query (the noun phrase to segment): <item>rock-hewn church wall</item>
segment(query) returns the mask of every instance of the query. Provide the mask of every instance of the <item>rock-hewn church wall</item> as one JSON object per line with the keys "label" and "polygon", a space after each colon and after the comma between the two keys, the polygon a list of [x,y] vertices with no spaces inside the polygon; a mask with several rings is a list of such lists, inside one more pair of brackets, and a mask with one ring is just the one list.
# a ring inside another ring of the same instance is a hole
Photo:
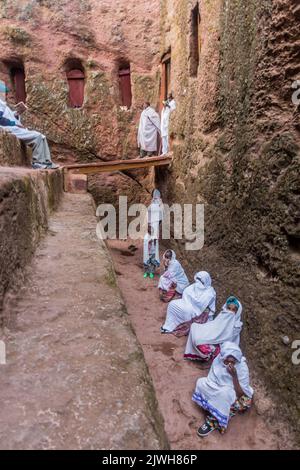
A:
{"label": "rock-hewn church wall", "polygon": [[[106,159],[135,155],[137,123],[144,98],[157,105],[159,94],[159,59],[171,51],[171,86],[177,102],[177,109],[171,119],[171,135],[174,158],[172,171],[157,174],[165,201],[182,203],[201,202],[205,203],[205,248],[199,252],[186,253],[178,243],[178,257],[184,258],[191,273],[202,268],[211,272],[218,295],[218,307],[224,302],[226,295],[237,294],[244,306],[243,350],[251,362],[252,370],[260,371],[269,389],[278,399],[278,410],[293,416],[292,423],[299,417],[299,367],[292,364],[292,341],[300,339],[299,304],[300,229],[299,224],[299,107],[292,102],[292,85],[300,76],[299,10],[298,0],[154,0],[150,1],[110,0],[2,0],[0,7],[0,79],[10,80],[8,69],[14,64],[22,64],[25,70],[28,111],[25,123],[47,134],[54,155],[64,159],[88,160],[100,157]],[[112,198],[127,185],[130,198],[143,197],[140,180],[133,184],[109,175],[90,180],[90,190],[101,203],[108,186]],[[68,88],[66,72],[72,61],[83,68],[85,76],[84,106],[78,109],[68,107]],[[129,110],[121,106],[118,69],[130,63],[133,101]],[[199,58],[195,50],[195,14],[198,5],[201,20],[199,26]]]}
{"label": "rock-hewn church wall", "polygon": [[29,159],[30,151],[26,149],[16,137],[7,132],[0,130],[0,166],[21,166],[29,164]]}
{"label": "rock-hewn church wall", "polygon": [[[98,155],[102,158],[129,157],[136,153],[136,139],[137,119],[144,99],[149,99],[156,105],[158,90],[157,68],[152,66],[159,60],[159,0],[149,2],[145,0],[137,2],[122,0],[72,0],[50,0],[3,0],[0,6],[0,37],[1,41],[0,56],[1,69],[0,78],[10,84],[9,70],[15,65],[24,66],[26,79],[27,102],[29,109],[25,119],[25,123],[47,134],[54,154],[67,158],[94,159]],[[83,107],[79,109],[68,108],[68,85],[66,77],[66,70],[75,59],[75,64],[79,63],[85,73],[85,94]],[[132,88],[132,105],[129,110],[121,106],[119,80],[119,68],[130,65]]]}
{"label": "rock-hewn church wall", "polygon": [[[5,322],[13,324],[14,318],[2,318],[2,309],[5,302],[9,302],[27,277],[25,269],[32,257],[41,238],[47,229],[49,217],[52,211],[57,209],[63,192],[63,174],[59,170],[40,173],[26,168],[1,168],[0,175],[0,216],[1,238],[0,262],[1,266],[0,283],[0,330]],[[7,292],[13,294],[6,297]]]}
{"label": "rock-hewn church wall", "polygon": [[[212,273],[219,294],[219,306],[231,292],[239,295],[244,305],[243,348],[257,371],[261,370],[270,390],[280,398],[280,405],[283,411],[299,417],[299,367],[292,364],[292,341],[300,339],[299,304],[300,252],[299,197],[299,147],[300,143],[299,108],[292,101],[292,82],[300,78],[299,53],[299,2],[285,0],[235,1],[207,0],[199,1],[200,18],[199,33],[199,65],[196,75],[191,61],[195,60],[192,49],[192,11],[198,3],[194,0],[163,0],[161,54],[171,49],[172,86],[177,102],[177,110],[172,117],[171,130],[174,154],[174,164],[167,180],[161,181],[161,188],[165,187],[164,198],[174,202],[203,202],[205,206],[205,248],[198,253],[182,251],[192,270],[206,269]],[[284,344],[282,336],[289,337],[289,345]]]}

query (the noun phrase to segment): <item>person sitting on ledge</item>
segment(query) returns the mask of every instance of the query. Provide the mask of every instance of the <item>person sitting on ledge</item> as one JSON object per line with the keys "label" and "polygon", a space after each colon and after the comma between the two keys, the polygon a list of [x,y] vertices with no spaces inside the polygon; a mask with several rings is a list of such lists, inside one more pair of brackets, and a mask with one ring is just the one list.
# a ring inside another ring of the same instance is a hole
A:
{"label": "person sitting on ledge", "polygon": [[192,400],[207,412],[207,417],[205,423],[198,429],[197,434],[201,437],[205,437],[217,428],[223,435],[227,428],[229,421],[235,414],[247,411],[252,405],[253,390],[250,385],[249,380],[249,371],[246,359],[243,355],[240,348],[235,343],[229,342],[224,342],[221,348],[221,352],[214,360],[207,377],[198,379]]}
{"label": "person sitting on ledge", "polygon": [[19,106],[18,114],[10,109],[5,100],[5,94],[7,90],[6,86],[0,82],[0,128],[16,136],[16,137],[27,145],[31,146],[33,151],[32,158],[32,168],[37,169],[56,169],[60,167],[52,162],[49,148],[46,137],[38,131],[30,130],[24,127],[21,123],[19,115],[21,113],[26,109],[25,104],[23,107]]}

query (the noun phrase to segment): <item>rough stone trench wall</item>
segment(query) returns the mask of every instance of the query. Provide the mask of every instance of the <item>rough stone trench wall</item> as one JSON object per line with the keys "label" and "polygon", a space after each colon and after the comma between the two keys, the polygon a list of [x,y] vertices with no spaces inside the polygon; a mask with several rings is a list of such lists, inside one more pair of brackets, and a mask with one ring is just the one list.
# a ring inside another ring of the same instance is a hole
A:
{"label": "rough stone trench wall", "polygon": [[29,162],[30,152],[24,145],[13,136],[7,132],[0,129],[0,166],[27,166]]}
{"label": "rough stone trench wall", "polygon": [[17,290],[24,278],[25,273],[24,269],[34,254],[37,244],[48,226],[48,220],[50,212],[56,209],[60,200],[63,190],[63,177],[61,171],[55,171],[38,173],[31,170],[21,169],[1,168],[0,173],[0,231],[1,235],[0,254],[0,327],[4,326],[12,320],[2,317],[3,303],[10,300],[5,296],[9,290],[12,294]]}
{"label": "rough stone trench wall", "polygon": [[[148,1],[142,0],[138,2],[125,0],[62,0],[2,0],[0,7],[0,37],[1,41],[0,61],[15,59],[23,61],[25,67],[26,77],[27,100],[31,113],[27,113],[25,120],[27,125],[46,133],[55,155],[60,156],[61,160],[68,159],[90,160],[100,157],[106,159],[118,157],[129,157],[136,153],[136,138],[137,120],[143,100],[148,99],[156,105],[159,84],[157,70],[153,65],[159,63],[159,0]],[[80,59],[84,67],[86,76],[84,105],[82,109],[70,109],[67,105],[68,92],[64,66],[66,61],[72,58]],[[118,68],[123,61],[131,62],[133,103],[131,110],[121,109],[118,80]],[[0,78],[5,79],[5,68],[1,67]]]}
{"label": "rough stone trench wall", "polygon": [[291,363],[292,348],[283,344],[281,337],[286,334],[291,340],[300,339],[299,304],[299,263],[300,257],[299,188],[299,111],[292,102],[292,82],[300,78],[299,53],[299,6],[297,1],[280,0],[240,1],[205,0],[200,2],[201,24],[200,28],[201,50],[198,77],[189,77],[189,48],[190,14],[197,1],[163,0],[162,5],[162,52],[172,48],[172,84],[177,100],[178,108],[172,119],[172,133],[175,159],[173,169],[168,178],[158,179],[164,189],[164,199],[174,202],[204,202],[206,212],[205,249],[197,253],[187,254],[178,246],[192,271],[204,267],[212,273],[220,294],[219,305],[230,292],[238,294],[245,306],[244,319],[243,347],[254,368],[261,371],[270,390],[278,399],[278,409],[290,416],[290,421],[295,426],[300,415],[299,402],[299,369]]}

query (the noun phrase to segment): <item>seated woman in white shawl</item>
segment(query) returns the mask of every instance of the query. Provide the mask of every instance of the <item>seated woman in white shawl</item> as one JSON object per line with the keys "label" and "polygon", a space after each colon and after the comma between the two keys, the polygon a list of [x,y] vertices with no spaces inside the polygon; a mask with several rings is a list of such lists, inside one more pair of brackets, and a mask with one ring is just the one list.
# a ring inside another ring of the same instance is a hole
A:
{"label": "seated woman in white shawl", "polygon": [[220,345],[226,341],[230,341],[239,345],[240,337],[240,333],[243,325],[241,321],[242,307],[241,303],[235,297],[231,296],[227,300],[221,311],[214,320],[204,325],[194,324],[191,327],[184,356],[185,359],[205,361],[208,361],[215,358],[220,353]]}
{"label": "seated woman in white shawl", "polygon": [[186,287],[190,284],[184,270],[180,263],[176,258],[176,255],[174,251],[169,249],[164,253],[163,258],[163,264],[165,268],[165,272],[161,275],[158,286],[160,294],[160,299],[166,303],[171,301],[175,297],[176,293],[181,295]]}
{"label": "seated woman in white shawl", "polygon": [[181,336],[188,333],[191,324],[195,321],[203,322],[213,318],[215,312],[216,294],[215,290],[211,285],[211,278],[209,273],[203,271],[196,274],[194,278],[195,282],[183,291],[182,299],[175,300],[171,301],[168,307],[165,324],[161,328],[161,333],[173,333],[177,336]]}
{"label": "seated woman in white shawl", "polygon": [[208,375],[206,378],[201,378],[197,381],[195,391],[193,395],[192,400],[208,412],[206,422],[199,428],[197,433],[200,437],[204,437],[217,428],[222,433],[226,432],[230,418],[239,412],[243,412],[249,409],[252,403],[253,391],[249,382],[249,371],[246,360],[239,347],[235,343],[229,342],[224,342],[221,348],[221,352],[218,357],[214,360]]}

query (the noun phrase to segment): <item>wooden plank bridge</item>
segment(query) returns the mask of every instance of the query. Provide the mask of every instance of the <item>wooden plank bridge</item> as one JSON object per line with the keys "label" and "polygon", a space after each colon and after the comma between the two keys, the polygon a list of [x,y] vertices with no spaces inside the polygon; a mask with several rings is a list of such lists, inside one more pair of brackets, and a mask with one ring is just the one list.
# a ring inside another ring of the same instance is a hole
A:
{"label": "wooden plank bridge", "polygon": [[[72,191],[72,186],[76,188],[76,184],[79,191],[83,191],[86,184],[87,176],[94,174],[115,172],[149,168],[154,167],[169,166],[172,161],[172,154],[166,154],[168,155],[131,159],[115,160],[104,162],[105,161],[89,163],[67,165],[63,167],[64,175],[64,185],[65,191]],[[71,183],[73,179],[74,184]],[[84,175],[81,177],[78,175]]]}

